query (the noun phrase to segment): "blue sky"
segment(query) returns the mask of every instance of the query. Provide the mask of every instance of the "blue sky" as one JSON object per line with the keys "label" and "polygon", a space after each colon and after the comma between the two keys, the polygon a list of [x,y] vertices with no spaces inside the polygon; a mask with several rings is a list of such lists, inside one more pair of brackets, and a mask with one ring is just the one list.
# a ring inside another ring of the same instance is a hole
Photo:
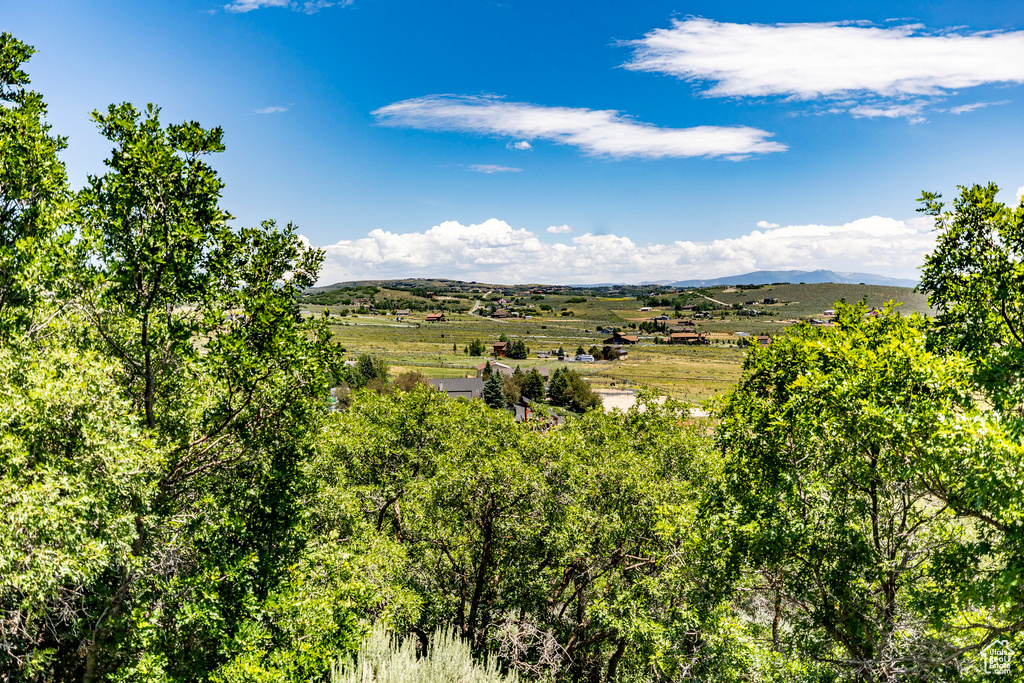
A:
{"label": "blue sky", "polygon": [[511,282],[583,282],[691,279],[763,269],[826,268],[912,278],[935,236],[914,210],[922,189],[953,195],[957,184],[996,181],[1011,203],[1024,183],[1024,2],[603,2],[354,0],[334,3],[273,0],[77,1],[3,0],[0,26],[39,49],[29,66],[35,88],[46,96],[54,129],[71,139],[65,157],[73,185],[100,171],[109,148],[89,120],[89,112],[117,101],[160,104],[166,123],[188,119],[225,127],[228,151],[211,160],[227,183],[223,204],[245,225],[269,218],[295,222],[311,243],[327,250],[322,283],[361,278],[442,277]]}

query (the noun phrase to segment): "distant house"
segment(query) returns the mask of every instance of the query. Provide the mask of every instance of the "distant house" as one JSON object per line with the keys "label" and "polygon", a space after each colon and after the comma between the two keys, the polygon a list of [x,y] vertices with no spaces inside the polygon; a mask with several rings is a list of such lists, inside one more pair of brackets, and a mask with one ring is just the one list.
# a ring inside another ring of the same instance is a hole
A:
{"label": "distant house", "polygon": [[654,321],[665,321],[669,320],[669,316],[667,315],[661,314],[663,315],[656,316],[651,319]]}
{"label": "distant house", "polygon": [[590,354],[577,354],[575,360],[578,362],[595,362],[594,356]]}
{"label": "distant house", "polygon": [[610,345],[620,345],[625,344],[634,345],[638,343],[639,337],[635,335],[624,335],[616,331],[611,338],[604,340],[603,344]]}
{"label": "distant house", "polygon": [[537,358],[541,358],[545,359],[550,357],[551,353],[552,352],[546,351],[541,351],[536,354]]}
{"label": "distant house", "polygon": [[[511,376],[514,372],[513,368],[504,364],[496,362],[490,362],[490,364],[492,371],[496,371],[503,376]],[[476,366],[476,374],[477,378],[482,379],[484,371],[488,363],[485,363],[480,365]]]}
{"label": "distant house", "polygon": [[645,307],[641,307],[639,310],[640,312],[644,312],[653,310],[652,307],[646,306]]}
{"label": "distant house", "polygon": [[762,346],[766,346],[770,345],[772,341],[772,337],[765,335],[758,335],[757,338],[758,345]]}
{"label": "distant house", "polygon": [[509,342],[495,342],[493,345],[493,349],[492,353],[494,357],[504,357],[508,343]]}
{"label": "distant house", "polygon": [[445,393],[451,398],[465,398],[469,399],[482,397],[484,381],[479,377],[471,378],[451,378],[427,379],[428,383],[437,390]]}
{"label": "distant house", "polygon": [[494,318],[501,319],[510,317],[509,311],[502,309],[497,309],[492,313],[491,317]]}
{"label": "distant house", "polygon": [[767,297],[763,299],[763,304],[768,305],[775,304],[777,303],[777,299],[772,297]]}
{"label": "distant house", "polygon": [[446,320],[443,313],[430,313],[425,318],[426,322],[443,322]]}
{"label": "distant house", "polygon": [[706,340],[705,335],[691,332],[683,332],[679,333],[674,333],[669,336],[670,343],[675,344],[702,344],[707,343]]}
{"label": "distant house", "polygon": [[685,305],[680,307],[680,310],[685,311],[693,311],[697,310],[697,305],[693,305],[691,304],[689,305]]}
{"label": "distant house", "polygon": [[396,311],[396,316],[402,317],[406,317],[411,315],[411,311],[408,309],[400,309]]}

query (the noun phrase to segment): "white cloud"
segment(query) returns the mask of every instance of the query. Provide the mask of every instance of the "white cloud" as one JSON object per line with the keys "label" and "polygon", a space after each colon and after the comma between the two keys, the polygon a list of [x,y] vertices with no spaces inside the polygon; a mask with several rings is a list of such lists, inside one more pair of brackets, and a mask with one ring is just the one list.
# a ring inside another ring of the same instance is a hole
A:
{"label": "white cloud", "polygon": [[956,106],[949,108],[948,113],[956,114],[957,115],[977,110],[985,107],[1002,105],[1010,103],[1007,100],[990,102],[985,101]]}
{"label": "white cloud", "polygon": [[254,110],[254,113],[259,114],[266,114],[281,113],[289,111],[288,107],[278,106],[267,106],[269,107],[259,108]]}
{"label": "white cloud", "polygon": [[856,118],[907,118],[913,123],[919,123],[925,121],[921,114],[927,104],[921,100],[907,104],[901,104],[884,106],[860,105],[850,108],[848,112]]}
{"label": "white cloud", "polygon": [[503,173],[517,173],[522,171],[522,169],[513,167],[489,164],[474,164],[469,166],[470,169],[477,172],[486,174]]}
{"label": "white cloud", "polygon": [[1024,197],[1024,186],[1017,188],[1015,196],[1018,205]]}
{"label": "white cloud", "polygon": [[566,234],[574,232],[574,228],[566,224],[567,225],[555,226],[549,226],[546,230],[546,232],[554,234]]}
{"label": "white cloud", "polygon": [[287,7],[291,5],[291,0],[237,0],[223,7],[226,11],[236,13],[244,13],[266,7]]}
{"label": "white cloud", "polygon": [[286,8],[308,14],[313,14],[321,10],[335,6],[344,7],[350,5],[355,0],[339,0],[335,1],[325,0],[307,0],[300,2],[293,0],[236,0],[223,7],[229,13],[244,13],[263,8]]}
{"label": "white cloud", "polygon": [[736,157],[787,150],[786,145],[768,140],[772,134],[759,129],[742,126],[729,127],[703,126],[682,129],[662,128],[636,121],[613,110],[593,110],[580,108],[550,107],[505,101],[497,97],[437,95],[397,102],[372,112],[382,125],[492,135],[531,140],[542,139],[574,146],[591,155],[604,155],[616,158],[633,157],[651,158],[682,157]]}
{"label": "white cloud", "polygon": [[711,278],[762,269],[827,269],[876,273],[896,277],[915,277],[925,255],[933,249],[935,238],[932,221],[926,217],[903,220],[875,216],[840,225],[803,225],[759,229],[738,237],[699,241],[679,241],[641,245],[624,236],[583,234],[572,238],[569,244],[543,242],[533,231],[512,228],[506,222],[492,218],[480,224],[466,225],[451,220],[422,232],[399,234],[377,228],[361,239],[343,240],[325,248],[326,258],[320,281],[324,285],[345,280],[410,277],[443,277],[496,282],[546,282],[573,283],[667,279]]}
{"label": "white cloud", "polygon": [[761,229],[767,229],[776,228],[780,227],[778,223],[773,223],[763,220],[756,222],[756,226]]}
{"label": "white cloud", "polygon": [[520,140],[509,144],[507,146],[512,149],[521,150],[531,150],[532,146],[529,142],[524,140]]}
{"label": "white cloud", "polygon": [[626,43],[634,48],[633,58],[624,65],[628,69],[669,74],[693,82],[707,84],[703,92],[710,97],[757,97],[780,96],[803,100],[832,99],[855,97],[876,99],[861,104],[877,107],[877,98],[937,97],[959,89],[994,83],[1024,83],[1024,31],[925,34],[919,24],[886,28],[840,23],[764,24],[721,23],[697,17],[674,22],[671,28],[653,30],[639,40]]}

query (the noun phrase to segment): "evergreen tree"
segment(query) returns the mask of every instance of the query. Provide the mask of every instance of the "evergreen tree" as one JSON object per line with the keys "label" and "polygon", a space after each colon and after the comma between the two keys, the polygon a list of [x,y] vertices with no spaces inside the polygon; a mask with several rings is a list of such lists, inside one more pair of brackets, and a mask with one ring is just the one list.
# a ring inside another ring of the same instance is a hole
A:
{"label": "evergreen tree", "polygon": [[522,360],[528,357],[529,350],[523,341],[518,339],[510,342],[506,350],[506,356],[511,359]]}
{"label": "evergreen tree", "polygon": [[551,403],[555,405],[564,406],[568,395],[569,383],[566,376],[567,368],[558,368],[553,374],[550,380],[548,392]]}
{"label": "evergreen tree", "polygon": [[522,390],[522,395],[526,398],[533,400],[539,400],[543,398],[544,394],[544,382],[542,377],[536,369],[532,369],[526,375]]}
{"label": "evergreen tree", "polygon": [[483,390],[483,398],[486,404],[493,408],[505,408],[505,399],[500,373],[492,372],[485,382]]}

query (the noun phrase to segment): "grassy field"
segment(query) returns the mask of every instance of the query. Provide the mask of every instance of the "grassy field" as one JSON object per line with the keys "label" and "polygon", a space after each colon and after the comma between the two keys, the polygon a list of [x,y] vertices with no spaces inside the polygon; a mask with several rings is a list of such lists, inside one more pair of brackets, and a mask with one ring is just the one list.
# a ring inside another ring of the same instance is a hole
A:
{"label": "grassy field", "polygon": [[[414,369],[429,377],[455,377],[475,374],[475,367],[488,357],[469,357],[464,350],[475,338],[484,342],[488,351],[502,333],[509,339],[523,339],[532,352],[527,360],[503,362],[528,368],[545,366],[552,370],[563,364],[555,359],[536,359],[536,352],[563,349],[572,354],[579,347],[601,346],[610,335],[600,330],[609,327],[636,333],[627,327],[661,314],[675,315],[671,307],[640,312],[642,304],[633,296],[596,296],[591,292],[570,292],[540,296],[494,289],[491,293],[481,292],[458,300],[459,307],[484,306],[501,296],[511,301],[522,317],[500,320],[467,313],[446,313],[446,322],[427,323],[423,312],[398,320],[389,313],[355,314],[354,306],[303,304],[303,309],[317,315],[329,309],[335,338],[346,347],[349,358],[367,352],[387,359],[395,373]],[[785,284],[738,291],[718,286],[689,294],[692,303],[707,299],[772,313],[756,317],[737,316],[732,310],[698,322],[698,330],[710,333],[713,344],[697,347],[654,344],[656,335],[642,334],[639,345],[629,346],[629,359],[624,361],[570,364],[596,387],[651,387],[677,398],[696,403],[725,392],[737,381],[744,352],[737,344],[742,340],[731,333],[784,334],[791,320],[819,317],[840,298],[879,307],[889,300],[903,302],[899,310],[907,314],[929,312],[924,296],[905,288],[862,285]],[[379,296],[397,300],[413,296],[385,288]],[[773,304],[747,304],[768,297],[778,300]]]}

